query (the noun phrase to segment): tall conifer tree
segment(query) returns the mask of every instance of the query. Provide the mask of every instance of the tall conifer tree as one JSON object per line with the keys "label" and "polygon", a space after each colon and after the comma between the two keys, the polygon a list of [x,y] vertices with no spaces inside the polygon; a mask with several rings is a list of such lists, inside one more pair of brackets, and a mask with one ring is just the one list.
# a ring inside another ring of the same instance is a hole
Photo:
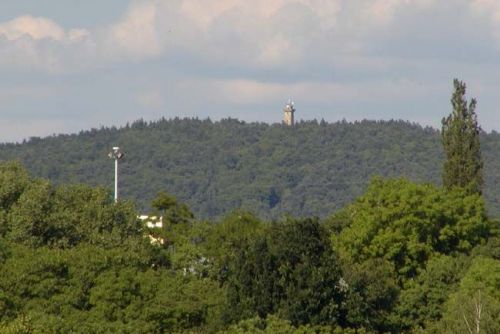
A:
{"label": "tall conifer tree", "polygon": [[454,91],[451,100],[453,110],[451,114],[442,120],[442,140],[446,157],[443,168],[443,183],[446,188],[458,187],[462,187],[466,189],[471,193],[477,193],[481,194],[483,183],[483,163],[481,155],[479,135],[481,130],[477,122],[477,116],[475,112],[476,104],[476,100],[472,98],[469,104],[465,98],[466,86],[464,82],[454,79]]}

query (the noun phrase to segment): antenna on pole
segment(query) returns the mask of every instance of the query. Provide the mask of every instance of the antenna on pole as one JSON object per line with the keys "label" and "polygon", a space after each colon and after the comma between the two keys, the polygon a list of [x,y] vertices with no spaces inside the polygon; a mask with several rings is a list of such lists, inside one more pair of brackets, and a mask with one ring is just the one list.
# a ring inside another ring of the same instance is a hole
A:
{"label": "antenna on pole", "polygon": [[121,151],[119,147],[113,147],[112,151],[108,154],[108,157],[115,160],[115,172],[114,199],[116,203],[118,200],[118,160],[119,160],[124,157],[124,155]]}

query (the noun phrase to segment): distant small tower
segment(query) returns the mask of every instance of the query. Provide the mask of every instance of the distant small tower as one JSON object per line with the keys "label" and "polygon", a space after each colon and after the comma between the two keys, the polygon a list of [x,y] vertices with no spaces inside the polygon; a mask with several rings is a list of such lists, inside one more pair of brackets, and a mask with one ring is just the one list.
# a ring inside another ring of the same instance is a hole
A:
{"label": "distant small tower", "polygon": [[295,111],[294,102],[290,100],[289,99],[283,110],[284,114],[284,124],[288,126],[294,126],[294,113]]}

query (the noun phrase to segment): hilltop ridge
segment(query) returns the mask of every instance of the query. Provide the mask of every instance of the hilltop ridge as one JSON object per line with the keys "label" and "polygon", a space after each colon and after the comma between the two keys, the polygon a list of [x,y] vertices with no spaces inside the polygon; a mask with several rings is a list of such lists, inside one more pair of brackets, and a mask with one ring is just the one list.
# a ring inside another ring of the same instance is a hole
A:
{"label": "hilltop ridge", "polygon": [[[34,176],[47,178],[56,183],[76,182],[113,188],[113,165],[106,155],[112,146],[119,145],[127,155],[121,164],[121,192],[123,198],[134,199],[144,211],[148,209],[150,201],[158,191],[167,191],[187,203],[200,218],[217,217],[237,208],[250,210],[265,218],[274,218],[287,214],[298,216],[325,216],[344,206],[362,193],[373,176],[394,177],[406,177],[414,181],[440,184],[443,155],[438,130],[403,121],[368,121],[327,123],[323,121],[300,121],[292,128],[280,124],[248,123],[232,119],[218,121],[174,118],[148,122],[140,120],[119,128],[114,127],[88,130],[75,134],[31,139],[19,144],[0,144],[0,160],[20,160]],[[482,135],[482,149],[485,162],[485,195],[491,215],[500,214],[500,191],[496,185],[500,182],[500,135],[494,132]]]}

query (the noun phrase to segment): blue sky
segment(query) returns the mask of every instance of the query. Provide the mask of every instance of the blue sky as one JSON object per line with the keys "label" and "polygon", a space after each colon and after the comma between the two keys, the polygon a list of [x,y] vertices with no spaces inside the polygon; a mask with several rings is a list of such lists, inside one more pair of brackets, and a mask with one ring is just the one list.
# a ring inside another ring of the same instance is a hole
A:
{"label": "blue sky", "polygon": [[485,130],[500,130],[500,114],[497,109],[500,99],[500,0],[148,0],[136,1],[114,0],[99,1],[55,0],[2,0],[0,7],[0,141],[18,141],[29,137],[73,132],[94,127],[118,125],[141,118],[152,121],[161,117],[237,118],[248,121],[281,122],[283,104],[290,98],[296,101],[298,119],[352,120],[369,119],[402,119],[439,128],[441,118],[450,112],[450,99],[453,77],[466,81],[469,95],[477,98],[479,121]]}

